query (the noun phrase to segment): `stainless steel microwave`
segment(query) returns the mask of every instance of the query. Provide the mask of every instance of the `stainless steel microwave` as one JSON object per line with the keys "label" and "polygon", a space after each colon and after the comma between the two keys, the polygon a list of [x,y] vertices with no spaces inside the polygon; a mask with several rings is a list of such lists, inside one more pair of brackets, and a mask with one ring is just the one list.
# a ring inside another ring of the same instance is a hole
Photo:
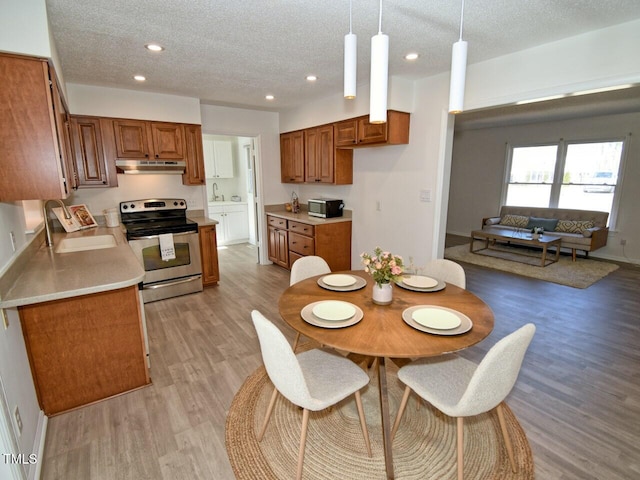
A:
{"label": "stainless steel microwave", "polygon": [[308,214],[311,216],[326,218],[341,217],[343,214],[344,204],[342,200],[334,199],[310,199],[308,202]]}

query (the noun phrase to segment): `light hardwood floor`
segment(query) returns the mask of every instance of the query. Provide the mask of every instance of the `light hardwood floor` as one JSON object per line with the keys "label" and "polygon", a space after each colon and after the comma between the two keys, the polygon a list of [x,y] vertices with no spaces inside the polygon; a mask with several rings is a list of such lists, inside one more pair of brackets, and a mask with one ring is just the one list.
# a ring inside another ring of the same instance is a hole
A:
{"label": "light hardwood floor", "polygon": [[[261,364],[257,339],[250,320],[250,311],[257,308],[279,325],[291,340],[294,334],[278,318],[277,297],[288,286],[289,272],[275,266],[257,266],[255,251],[244,244],[220,251],[221,283],[200,293],[146,304],[152,366],[152,386],[49,419],[42,479],[79,480],[130,480],[234,479],[224,446],[225,416],[233,397],[247,376]],[[538,329],[524,362],[519,379],[507,401],[527,433],[533,451],[537,479],[582,480],[628,480],[640,477],[640,267],[626,265],[588,289],[580,290],[465,264],[467,288],[485,300],[495,312],[496,326],[489,338],[463,354],[478,361],[497,340],[531,320]]]}

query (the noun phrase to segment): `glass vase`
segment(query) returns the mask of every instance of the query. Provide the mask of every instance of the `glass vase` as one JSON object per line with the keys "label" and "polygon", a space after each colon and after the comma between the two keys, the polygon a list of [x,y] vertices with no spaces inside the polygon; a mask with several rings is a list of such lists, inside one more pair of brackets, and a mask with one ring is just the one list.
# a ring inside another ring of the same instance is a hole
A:
{"label": "glass vase", "polygon": [[373,283],[372,299],[375,304],[382,305],[388,305],[392,303],[393,297],[393,291],[391,283],[383,283],[381,284]]}

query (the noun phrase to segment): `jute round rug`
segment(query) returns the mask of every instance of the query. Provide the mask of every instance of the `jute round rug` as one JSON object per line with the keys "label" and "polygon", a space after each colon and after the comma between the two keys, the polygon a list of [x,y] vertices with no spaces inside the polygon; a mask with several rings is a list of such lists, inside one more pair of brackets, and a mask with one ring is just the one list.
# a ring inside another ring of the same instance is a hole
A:
{"label": "jute round rug", "polygon": [[[295,477],[302,412],[280,395],[262,442],[257,443],[256,436],[262,424],[273,388],[265,370],[261,367],[248,378],[234,397],[226,420],[226,446],[231,465],[238,480],[281,480]],[[377,380],[374,375],[362,396],[374,458],[368,458],[353,397],[348,398],[332,409],[310,414],[303,474],[303,479],[334,480],[386,479],[383,451]],[[455,420],[447,417],[424,402],[418,407],[417,397],[413,393],[393,443],[395,479],[434,479],[443,480],[456,478],[456,439]],[[534,479],[534,467],[531,451],[524,432],[510,409],[505,407],[505,417],[511,437],[519,473],[512,473],[500,431],[497,415],[493,412],[465,420],[465,480],[497,480]],[[395,375],[395,368],[387,364],[390,408],[392,417],[397,412],[404,387]]]}

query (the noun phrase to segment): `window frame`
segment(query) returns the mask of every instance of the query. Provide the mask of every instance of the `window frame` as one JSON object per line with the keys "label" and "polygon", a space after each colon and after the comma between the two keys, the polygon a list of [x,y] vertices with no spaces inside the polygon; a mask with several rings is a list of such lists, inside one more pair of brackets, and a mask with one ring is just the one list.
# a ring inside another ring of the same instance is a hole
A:
{"label": "window frame", "polygon": [[521,148],[534,147],[557,146],[553,183],[531,183],[531,185],[551,185],[548,201],[548,208],[558,208],[562,185],[573,185],[563,183],[567,154],[569,145],[596,143],[622,142],[620,161],[618,167],[617,178],[614,189],[612,202],[608,220],[609,231],[615,231],[616,223],[624,180],[624,174],[629,143],[631,139],[631,133],[621,136],[569,140],[561,138],[555,141],[535,142],[522,142],[516,143],[506,142],[506,152],[504,178],[501,195],[501,204],[505,206],[510,182],[514,149]]}

